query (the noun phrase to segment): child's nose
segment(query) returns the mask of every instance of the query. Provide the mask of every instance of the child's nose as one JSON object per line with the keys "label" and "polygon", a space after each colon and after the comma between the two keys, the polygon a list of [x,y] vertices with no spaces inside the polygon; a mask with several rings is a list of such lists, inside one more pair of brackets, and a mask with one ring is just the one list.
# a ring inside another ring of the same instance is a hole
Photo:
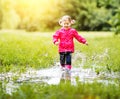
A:
{"label": "child's nose", "polygon": [[67,22],[66,20],[65,24],[69,24],[68,20]]}

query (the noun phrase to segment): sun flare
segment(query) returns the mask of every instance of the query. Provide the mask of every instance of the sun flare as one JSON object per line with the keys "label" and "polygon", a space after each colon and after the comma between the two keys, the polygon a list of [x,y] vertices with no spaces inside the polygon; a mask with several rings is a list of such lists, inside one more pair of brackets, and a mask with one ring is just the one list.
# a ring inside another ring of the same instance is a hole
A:
{"label": "sun flare", "polygon": [[41,18],[47,15],[52,12],[52,13],[56,13],[57,11],[56,12],[57,6],[56,5],[58,1],[54,0],[28,0],[30,1],[26,0],[18,0],[16,3],[16,7],[15,5],[16,10],[20,15],[22,17],[26,17],[28,15],[32,17],[33,17],[33,16],[37,18],[37,17],[41,17]]}

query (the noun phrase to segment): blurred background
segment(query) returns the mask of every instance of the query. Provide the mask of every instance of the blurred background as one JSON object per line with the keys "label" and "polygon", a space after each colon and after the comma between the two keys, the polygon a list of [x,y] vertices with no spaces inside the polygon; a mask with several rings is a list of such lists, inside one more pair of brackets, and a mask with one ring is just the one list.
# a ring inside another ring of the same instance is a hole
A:
{"label": "blurred background", "polygon": [[59,28],[59,26],[58,22],[61,16],[65,15],[69,15],[74,19],[76,20],[76,24],[72,26],[75,28],[79,31],[114,31],[115,35],[116,34],[120,33],[120,0],[0,0],[0,29],[20,29],[28,31],[53,31]]}
{"label": "blurred background", "polygon": [[[112,34],[120,34],[120,0],[0,0],[0,99],[61,99],[61,95],[63,99],[120,99],[120,39],[120,35],[115,36]],[[75,41],[75,53],[72,55],[73,59],[73,69],[71,74],[62,74],[63,72],[59,71],[59,57],[58,48],[53,44],[52,40],[53,34],[57,29],[61,28],[57,21],[64,15],[69,15],[77,21],[72,27],[76,29],[83,37],[85,37],[89,44],[89,46],[85,46]],[[59,85],[51,85],[56,83],[57,81]]]}

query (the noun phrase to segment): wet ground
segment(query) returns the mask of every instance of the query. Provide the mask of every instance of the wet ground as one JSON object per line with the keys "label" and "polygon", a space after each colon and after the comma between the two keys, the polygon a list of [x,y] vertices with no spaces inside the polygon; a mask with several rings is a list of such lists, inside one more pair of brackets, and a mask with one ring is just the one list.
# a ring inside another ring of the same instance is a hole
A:
{"label": "wet ground", "polygon": [[56,85],[62,82],[66,83],[66,81],[69,81],[72,85],[76,85],[76,81],[82,82],[86,83],[87,82],[91,83],[95,81],[100,82],[106,84],[118,84],[113,81],[115,80],[110,80],[111,78],[113,79],[118,78],[118,73],[114,74],[108,74],[107,72],[106,76],[104,72],[104,78],[101,78],[101,76],[96,74],[96,72],[95,72],[90,69],[76,68],[72,68],[72,70],[68,72],[66,71],[62,71],[59,66],[55,66],[50,68],[45,69],[37,70],[30,69],[26,72],[18,75],[17,73],[13,74],[15,73],[10,73],[10,72],[5,74],[1,74],[0,76],[0,80],[5,81],[7,82],[2,84],[4,85],[5,84],[5,88],[7,93],[11,93],[15,88],[19,87],[20,84],[25,83],[41,83],[54,84]]}
{"label": "wet ground", "polygon": [[11,94],[14,90],[15,89],[19,87],[22,83],[39,83],[54,84],[56,85],[62,82],[62,83],[66,83],[68,80],[72,85],[76,85],[77,81],[78,82],[88,83],[87,82],[91,83],[95,81],[106,84],[113,84],[117,85],[119,83],[116,83],[114,79],[120,78],[120,73],[114,73],[105,72],[98,75],[94,70],[95,69],[84,69],[83,66],[85,62],[86,58],[84,54],[81,53],[80,55],[76,54],[74,58],[73,62],[77,60],[78,58],[78,56],[82,56],[82,60],[80,66],[78,67],[73,67],[69,72],[60,70],[60,66],[59,63],[57,63],[53,66],[50,68],[43,69],[37,70],[29,68],[26,72],[20,74],[16,72],[17,73],[7,72],[9,73],[4,73],[0,74],[0,81],[4,82],[2,84],[3,89],[5,89],[7,93]]}

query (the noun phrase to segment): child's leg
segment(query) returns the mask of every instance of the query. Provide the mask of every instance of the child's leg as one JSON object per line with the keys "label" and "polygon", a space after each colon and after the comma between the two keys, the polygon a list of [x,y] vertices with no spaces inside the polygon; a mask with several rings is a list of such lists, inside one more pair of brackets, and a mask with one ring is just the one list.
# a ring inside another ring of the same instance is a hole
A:
{"label": "child's leg", "polygon": [[62,67],[65,67],[65,53],[64,52],[60,52],[60,63]]}
{"label": "child's leg", "polygon": [[67,52],[66,55],[66,66],[65,67],[70,70],[72,66],[71,65],[71,52]]}

